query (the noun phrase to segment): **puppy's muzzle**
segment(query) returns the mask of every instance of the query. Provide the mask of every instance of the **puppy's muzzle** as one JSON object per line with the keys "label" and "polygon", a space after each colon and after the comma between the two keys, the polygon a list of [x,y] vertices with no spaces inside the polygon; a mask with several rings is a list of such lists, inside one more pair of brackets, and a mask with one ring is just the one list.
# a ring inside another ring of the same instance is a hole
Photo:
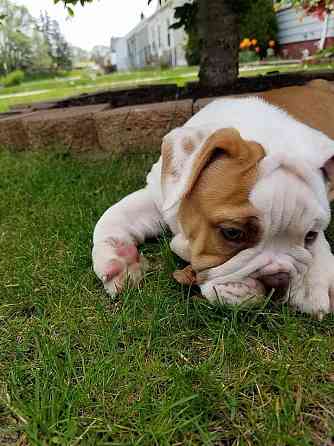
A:
{"label": "puppy's muzzle", "polygon": [[265,287],[267,291],[269,291],[273,289],[278,290],[280,294],[284,294],[288,291],[290,283],[290,277],[289,273],[285,272],[279,272],[281,273],[277,273],[269,275],[265,275],[261,277],[259,277],[259,279]]}

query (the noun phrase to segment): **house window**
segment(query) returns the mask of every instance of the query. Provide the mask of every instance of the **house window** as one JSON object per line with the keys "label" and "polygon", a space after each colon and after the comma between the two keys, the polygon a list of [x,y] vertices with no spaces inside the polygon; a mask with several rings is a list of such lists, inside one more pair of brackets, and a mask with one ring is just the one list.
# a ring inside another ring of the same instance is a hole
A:
{"label": "house window", "polygon": [[158,36],[158,47],[161,48],[161,28],[159,24],[157,28]]}
{"label": "house window", "polygon": [[171,46],[171,36],[170,21],[168,18],[166,23],[167,25],[167,44],[170,49]]}

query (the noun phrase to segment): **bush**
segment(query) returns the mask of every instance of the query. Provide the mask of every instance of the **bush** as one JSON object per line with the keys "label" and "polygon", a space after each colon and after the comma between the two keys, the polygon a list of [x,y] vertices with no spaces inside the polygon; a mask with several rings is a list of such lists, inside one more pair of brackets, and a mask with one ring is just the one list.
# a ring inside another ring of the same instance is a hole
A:
{"label": "bush", "polygon": [[259,56],[255,51],[247,50],[245,51],[241,51],[239,54],[239,62],[244,64],[258,61],[259,60]]}
{"label": "bush", "polygon": [[241,40],[245,38],[256,39],[260,49],[259,53],[261,57],[265,57],[267,50],[269,41],[276,41],[277,33],[278,29],[276,15],[273,6],[272,0],[249,0],[249,5],[245,12],[240,19],[240,28]]}
{"label": "bush", "polygon": [[201,44],[197,29],[197,26],[195,29],[188,32],[188,40],[187,42],[185,54],[188,65],[191,66],[200,65]]}
{"label": "bush", "polygon": [[317,51],[316,56],[318,58],[334,58],[334,44],[333,46]]}
{"label": "bush", "polygon": [[164,52],[159,58],[159,66],[161,70],[166,70],[170,68],[171,68],[172,64],[171,62],[170,55],[168,52]]}
{"label": "bush", "polygon": [[1,78],[0,79],[0,84],[4,85],[6,87],[10,87],[20,85],[23,81],[25,77],[25,75],[23,71],[19,70],[16,70],[12,72]]}

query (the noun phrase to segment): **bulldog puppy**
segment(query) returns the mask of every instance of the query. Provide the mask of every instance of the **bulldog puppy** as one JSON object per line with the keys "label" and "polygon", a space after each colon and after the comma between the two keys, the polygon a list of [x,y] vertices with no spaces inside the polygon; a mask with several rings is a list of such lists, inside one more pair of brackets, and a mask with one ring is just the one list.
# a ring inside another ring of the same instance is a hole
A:
{"label": "bulldog puppy", "polygon": [[[147,264],[136,248],[147,238],[156,236],[167,226],[172,232],[171,250],[191,265],[182,272],[175,273],[175,278],[182,283],[198,283],[203,295],[211,302],[241,303],[249,301],[261,301],[272,288],[297,309],[320,317],[334,310],[334,258],[323,233],[330,221],[329,200],[334,197],[334,158],[333,121],[328,121],[328,114],[333,113],[333,105],[324,112],[324,119],[302,107],[300,101],[307,97],[316,108],[314,97],[334,95],[328,82],[321,81],[304,87],[294,87],[273,91],[260,96],[218,99],[206,106],[182,127],[174,129],[163,139],[161,156],[148,175],[146,187],[129,195],[106,211],[96,225],[93,238],[93,267],[108,293],[114,295],[120,292],[126,283],[136,285],[142,277]],[[284,109],[272,104],[280,102],[281,97]],[[315,121],[322,132],[312,127]],[[291,111],[299,120],[286,112]]]}

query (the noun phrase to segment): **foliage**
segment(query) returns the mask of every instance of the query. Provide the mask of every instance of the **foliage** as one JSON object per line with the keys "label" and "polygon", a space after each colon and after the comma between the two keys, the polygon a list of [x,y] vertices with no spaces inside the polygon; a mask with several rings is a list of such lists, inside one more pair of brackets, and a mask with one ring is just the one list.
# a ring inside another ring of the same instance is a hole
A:
{"label": "foliage", "polygon": [[49,54],[48,45],[42,33],[36,27],[33,31],[32,38],[32,51],[30,67],[26,72],[30,75],[37,73],[37,75],[42,75],[52,71],[53,67],[53,62],[51,57]]}
{"label": "foliage", "polygon": [[6,87],[10,87],[20,85],[23,81],[25,76],[23,71],[21,70],[16,70],[0,78],[0,84]]}
{"label": "foliage", "polygon": [[333,45],[329,47],[318,51],[316,54],[316,56],[319,56],[321,58],[334,58],[334,45]]}
{"label": "foliage", "polygon": [[266,56],[269,41],[276,41],[277,31],[278,29],[276,15],[273,7],[272,0],[249,0],[249,6],[246,10],[240,17],[240,35],[241,39],[247,38],[256,39],[259,50],[259,54],[262,58]]}
{"label": "foliage", "polygon": [[244,64],[258,61],[259,60],[259,56],[257,53],[257,52],[247,49],[245,51],[241,51],[239,54],[239,63]]}
{"label": "foliage", "polygon": [[41,16],[40,22],[31,16],[27,8],[16,4],[10,0],[0,0],[0,16],[2,16],[0,46],[0,74],[7,74],[18,69],[28,73],[35,72],[46,72],[52,70],[71,69],[71,54],[69,46],[60,32],[59,26],[57,22],[50,19],[46,14]]}
{"label": "foliage", "polygon": [[94,1],[95,0],[54,0],[55,5],[56,4],[62,2],[63,2],[69,13],[72,17],[74,14],[74,12],[73,7],[79,4],[83,7],[86,3],[90,3]]}
{"label": "foliage", "polygon": [[322,20],[323,20],[326,14],[333,13],[334,9],[334,0],[281,0],[278,2],[285,3],[291,3],[295,7],[303,9],[307,15],[313,15]]}
{"label": "foliage", "polygon": [[0,15],[4,18],[1,27],[0,50],[0,74],[6,74],[18,69],[25,69],[29,65],[32,52],[32,40],[29,34],[33,26],[33,20],[26,7],[12,4],[9,0],[0,0]]}
{"label": "foliage", "polygon": [[47,50],[48,55],[52,62],[53,67],[56,71],[61,70],[70,70],[72,67],[72,56],[70,47],[61,33],[59,25],[56,20],[52,20],[46,10],[45,12],[40,14],[39,25],[39,29],[43,36]]}
{"label": "foliage", "polygon": [[189,66],[199,65],[200,63],[201,45],[201,41],[198,34],[197,30],[192,30],[188,32],[188,39],[187,41],[185,53],[187,62]]}
{"label": "foliage", "polygon": [[97,65],[101,68],[104,69],[108,67],[111,63],[109,55],[110,55],[110,48],[107,46],[101,45],[98,45],[94,46],[91,52],[91,60]]}
{"label": "foliage", "polygon": [[200,64],[201,41],[199,36],[197,19],[198,9],[198,4],[196,0],[192,3],[186,3],[183,5],[175,8],[174,17],[176,21],[171,25],[171,28],[176,29],[183,27],[188,36],[188,39],[186,47],[186,59],[189,66],[198,65]]}

